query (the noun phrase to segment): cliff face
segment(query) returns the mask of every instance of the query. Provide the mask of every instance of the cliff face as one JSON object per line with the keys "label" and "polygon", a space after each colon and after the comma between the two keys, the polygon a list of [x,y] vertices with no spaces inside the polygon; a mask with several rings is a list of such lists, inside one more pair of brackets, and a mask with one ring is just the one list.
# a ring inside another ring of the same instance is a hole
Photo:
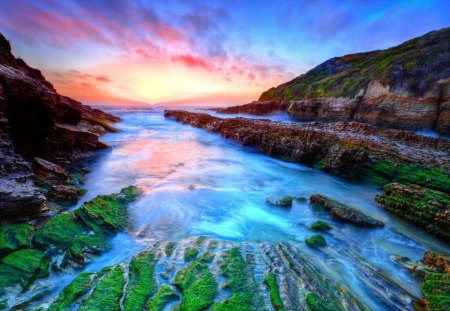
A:
{"label": "cliff face", "polygon": [[9,42],[0,33],[0,187],[0,215],[9,217],[30,216],[42,210],[45,205],[45,198],[33,183],[36,171],[33,159],[40,158],[50,161],[45,163],[64,165],[74,160],[82,158],[92,151],[106,146],[98,140],[99,136],[109,130],[114,130],[107,122],[119,120],[116,117],[84,105],[76,101],[58,94],[51,84],[42,75],[40,71],[29,67],[23,60],[15,58],[12,54]]}
{"label": "cliff face", "polygon": [[260,101],[289,101],[288,113],[293,117],[301,120],[336,121],[355,121],[373,124],[384,127],[406,129],[433,129],[443,134],[450,134],[450,28],[445,28],[408,41],[398,46],[385,50],[348,55],[331,59],[289,82],[268,90],[260,96]]}

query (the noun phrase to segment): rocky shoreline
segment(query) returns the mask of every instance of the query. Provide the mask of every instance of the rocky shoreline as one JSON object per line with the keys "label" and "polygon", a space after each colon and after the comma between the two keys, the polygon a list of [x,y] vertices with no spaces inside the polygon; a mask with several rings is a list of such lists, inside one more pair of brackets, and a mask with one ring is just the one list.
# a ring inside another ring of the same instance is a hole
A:
{"label": "rocky shoreline", "polygon": [[[3,222],[7,220],[30,219],[43,215],[49,211],[48,201],[56,199],[76,200],[83,192],[79,187],[78,180],[70,178],[64,167],[75,161],[86,157],[96,150],[108,147],[99,140],[99,136],[106,132],[116,130],[109,124],[120,120],[117,118],[100,110],[91,108],[65,96],[59,95],[50,83],[44,78],[39,70],[30,68],[23,60],[12,56],[10,43],[0,33],[0,198],[0,214]],[[51,189],[48,199],[45,195]]]}

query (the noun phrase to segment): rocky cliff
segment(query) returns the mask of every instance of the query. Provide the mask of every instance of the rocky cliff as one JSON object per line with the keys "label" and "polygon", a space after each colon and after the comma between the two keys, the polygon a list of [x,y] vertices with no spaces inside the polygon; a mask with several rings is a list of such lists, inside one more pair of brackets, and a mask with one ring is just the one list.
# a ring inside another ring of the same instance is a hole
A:
{"label": "rocky cliff", "polygon": [[330,59],[295,79],[266,91],[260,96],[259,101],[268,101],[289,102],[288,114],[295,118],[305,121],[356,121],[389,128],[412,129],[434,129],[441,134],[450,134],[450,28],[445,28],[405,42],[401,45],[384,50],[347,55]]}
{"label": "rocky cliff", "polygon": [[62,172],[59,183],[67,183],[67,176],[61,166],[82,158],[94,150],[107,147],[99,139],[99,135],[115,129],[108,122],[119,121],[116,117],[82,104],[72,99],[58,94],[52,85],[44,78],[39,70],[31,68],[21,59],[14,57],[11,52],[11,45],[0,33],[0,216],[8,218],[29,217],[42,211],[46,205],[46,199],[41,190],[35,186],[34,182],[39,176],[45,188],[54,182],[54,178],[49,178],[49,174],[58,176],[58,171]]}

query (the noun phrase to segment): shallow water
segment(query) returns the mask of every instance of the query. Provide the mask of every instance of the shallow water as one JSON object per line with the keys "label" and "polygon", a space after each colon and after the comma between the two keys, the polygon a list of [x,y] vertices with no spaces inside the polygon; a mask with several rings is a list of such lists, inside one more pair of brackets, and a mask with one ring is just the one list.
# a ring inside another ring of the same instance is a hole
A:
{"label": "shallow water", "polygon": [[[391,259],[392,255],[406,256],[414,260],[420,259],[427,248],[446,253],[447,247],[426,233],[388,214],[374,204],[374,197],[379,191],[370,185],[352,184],[314,169],[272,158],[224,139],[218,135],[165,119],[161,110],[111,110],[124,120],[116,126],[121,132],[108,134],[101,139],[112,148],[100,153],[91,165],[92,172],[87,175],[86,192],[77,206],[97,195],[117,192],[128,185],[136,185],[144,191],[144,195],[130,206],[130,215],[134,230],[129,234],[119,234],[112,241],[113,249],[87,266],[84,270],[96,271],[105,266],[128,261],[133,255],[154,240],[175,240],[202,235],[233,241],[285,241],[293,243],[310,255],[325,274],[350,288],[370,309],[383,310],[372,298],[363,285],[364,276],[358,267],[358,262],[367,262],[378,268],[391,279],[416,296],[420,296],[418,281]],[[314,193],[320,193],[349,204],[386,223],[383,229],[364,229],[332,221],[328,214],[319,208],[311,208],[307,202],[294,201],[292,209],[273,208],[265,204],[266,197],[287,195],[308,197]],[[308,225],[320,218],[331,223],[335,229],[325,235],[329,245],[323,252],[309,248],[303,242],[306,237],[313,234]],[[51,290],[44,300],[51,300],[74,277],[76,273],[63,273],[46,280],[39,280],[21,299],[27,298],[34,292],[46,287]]]}

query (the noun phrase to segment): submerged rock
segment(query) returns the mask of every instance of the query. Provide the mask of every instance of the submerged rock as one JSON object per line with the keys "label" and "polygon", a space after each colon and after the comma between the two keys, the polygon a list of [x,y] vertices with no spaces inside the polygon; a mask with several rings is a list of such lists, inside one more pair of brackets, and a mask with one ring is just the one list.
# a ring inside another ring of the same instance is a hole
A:
{"label": "submerged rock", "polygon": [[317,221],[312,224],[311,224],[310,228],[314,230],[321,231],[326,231],[331,229],[332,227],[331,225],[324,221],[318,220],[320,221]]}
{"label": "submerged rock", "polygon": [[68,185],[52,185],[47,195],[48,197],[53,200],[67,202],[76,202],[80,196],[84,194],[85,192],[86,191],[76,186]]}
{"label": "submerged rock", "polygon": [[365,214],[360,211],[334,200],[322,195],[315,194],[310,196],[310,201],[312,205],[320,206],[325,208],[329,212],[333,218],[356,225],[362,227],[372,228],[383,227],[384,223],[369,216]]}
{"label": "submerged rock", "polygon": [[319,248],[327,245],[325,238],[321,235],[320,234],[316,234],[311,236],[305,240],[305,243],[312,247]]}
{"label": "submerged rock", "polygon": [[270,205],[277,206],[286,207],[290,207],[292,206],[293,198],[290,196],[285,196],[281,198],[269,197],[266,199],[266,203]]}
{"label": "submerged rock", "polygon": [[376,196],[375,200],[378,205],[402,218],[423,228],[441,238],[446,240],[450,240],[450,196],[442,192],[429,189],[415,185],[404,185],[397,183],[394,183],[383,186],[384,194]]}

